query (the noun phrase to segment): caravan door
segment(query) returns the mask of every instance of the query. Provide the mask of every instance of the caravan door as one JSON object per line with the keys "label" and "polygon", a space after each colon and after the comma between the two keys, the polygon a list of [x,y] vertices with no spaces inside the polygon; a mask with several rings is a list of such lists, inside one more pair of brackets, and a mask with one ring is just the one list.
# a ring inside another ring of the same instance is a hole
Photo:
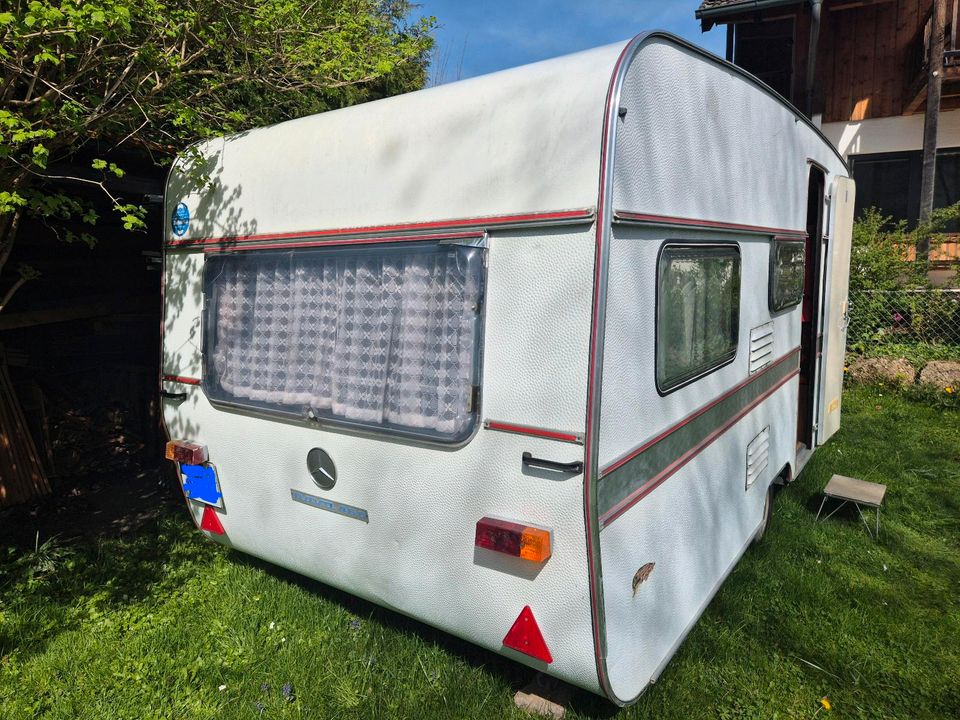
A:
{"label": "caravan door", "polygon": [[852,179],[845,177],[835,177],[830,194],[825,299],[823,318],[823,349],[820,372],[821,382],[818,403],[818,417],[817,444],[823,444],[839,429],[845,357],[846,334],[849,317],[849,273],[854,213],[855,184]]}

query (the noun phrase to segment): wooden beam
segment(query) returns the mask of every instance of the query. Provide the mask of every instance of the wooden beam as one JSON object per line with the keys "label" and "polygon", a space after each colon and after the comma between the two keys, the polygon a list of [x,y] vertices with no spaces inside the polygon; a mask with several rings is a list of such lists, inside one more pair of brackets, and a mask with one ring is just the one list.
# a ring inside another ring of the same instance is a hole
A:
{"label": "wooden beam", "polygon": [[154,308],[159,312],[159,300],[151,296],[143,296],[132,298],[106,298],[89,301],[85,304],[41,310],[15,313],[0,313],[0,331],[18,329],[49,324],[102,317],[136,314]]}
{"label": "wooden beam", "polygon": [[848,2],[842,2],[830,5],[827,9],[831,11],[841,11],[860,8],[865,6],[887,4],[897,2],[897,0],[852,0]]}

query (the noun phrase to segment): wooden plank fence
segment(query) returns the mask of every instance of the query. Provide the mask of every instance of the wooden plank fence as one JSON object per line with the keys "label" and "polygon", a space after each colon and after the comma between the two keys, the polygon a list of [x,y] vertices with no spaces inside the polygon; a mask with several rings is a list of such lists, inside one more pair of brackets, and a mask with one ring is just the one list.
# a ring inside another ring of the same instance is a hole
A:
{"label": "wooden plank fence", "polygon": [[51,487],[27,424],[9,374],[5,353],[0,345],[0,508],[18,504],[50,494]]}

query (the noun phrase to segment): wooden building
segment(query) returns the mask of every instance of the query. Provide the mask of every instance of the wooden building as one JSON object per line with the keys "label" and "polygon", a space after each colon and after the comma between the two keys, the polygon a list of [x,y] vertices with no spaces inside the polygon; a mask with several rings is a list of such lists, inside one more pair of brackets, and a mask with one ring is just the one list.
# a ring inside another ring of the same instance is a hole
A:
{"label": "wooden building", "polygon": [[[723,25],[727,34],[727,59],[757,75],[809,115],[850,162],[857,185],[857,211],[872,205],[897,218],[914,224],[919,214],[920,176],[933,0],[704,0],[696,12],[704,31]],[[935,208],[960,200],[960,25],[958,18],[960,0],[947,0],[935,194]]]}

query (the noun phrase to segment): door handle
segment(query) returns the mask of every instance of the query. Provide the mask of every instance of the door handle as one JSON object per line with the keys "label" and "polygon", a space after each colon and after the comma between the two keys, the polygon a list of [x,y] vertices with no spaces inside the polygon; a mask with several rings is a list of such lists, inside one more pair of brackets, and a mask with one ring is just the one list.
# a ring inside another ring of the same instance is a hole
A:
{"label": "door handle", "polygon": [[164,390],[160,390],[160,395],[162,398],[174,400],[179,401],[185,401],[187,398],[187,392],[172,392]]}
{"label": "door handle", "polygon": [[529,452],[522,452],[522,464],[527,467],[551,470],[559,472],[574,473],[581,473],[583,470],[583,461],[577,461],[566,463],[535,457]]}

